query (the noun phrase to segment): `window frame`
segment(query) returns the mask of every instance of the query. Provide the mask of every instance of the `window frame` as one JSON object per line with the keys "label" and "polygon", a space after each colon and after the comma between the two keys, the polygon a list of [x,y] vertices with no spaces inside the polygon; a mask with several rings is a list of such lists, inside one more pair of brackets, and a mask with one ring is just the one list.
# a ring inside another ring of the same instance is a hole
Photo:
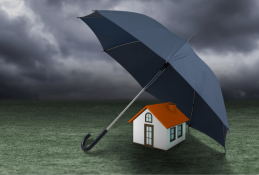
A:
{"label": "window frame", "polygon": [[[183,124],[181,124],[177,126],[177,137],[179,138],[183,136]],[[181,126],[181,135],[179,137],[178,134],[179,130],[178,127]]]}
{"label": "window frame", "polygon": [[[148,111],[145,115],[145,122],[150,123],[152,123],[152,114],[149,112]],[[151,122],[149,121],[147,121],[147,115],[150,114],[151,116]]]}
{"label": "window frame", "polygon": [[[174,141],[175,139],[176,141],[176,131],[175,133],[176,129],[177,128],[173,127],[171,128],[170,129],[170,142]],[[171,139],[171,134],[172,136],[171,131],[173,128],[174,130],[174,139]]]}

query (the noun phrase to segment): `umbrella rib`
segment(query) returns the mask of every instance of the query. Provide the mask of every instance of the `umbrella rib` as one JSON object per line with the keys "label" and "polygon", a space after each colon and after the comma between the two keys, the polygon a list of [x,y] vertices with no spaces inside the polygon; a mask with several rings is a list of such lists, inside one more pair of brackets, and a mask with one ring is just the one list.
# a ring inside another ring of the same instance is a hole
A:
{"label": "umbrella rib", "polygon": [[122,46],[134,43],[139,42],[141,41],[134,41],[132,42],[127,43],[120,45],[116,46],[105,50],[102,52],[106,52],[106,51],[114,49]]}
{"label": "umbrella rib", "polygon": [[[193,113],[194,104],[195,96],[195,91],[194,89],[194,94],[193,103],[191,115],[190,120],[188,127],[188,131],[189,129],[189,128],[191,125],[191,120]],[[188,43],[192,40],[195,35],[194,33],[190,38],[189,36]]]}
{"label": "umbrella rib", "polygon": [[190,120],[188,127],[188,131],[189,129],[189,128],[191,125],[191,121],[193,113],[194,104],[195,96],[195,91],[194,89],[194,94],[193,101],[192,110]]}
{"label": "umbrella rib", "polygon": [[224,143],[225,155],[226,153],[226,144],[225,146],[226,138],[224,132],[224,123],[222,122],[223,129],[223,133]]}

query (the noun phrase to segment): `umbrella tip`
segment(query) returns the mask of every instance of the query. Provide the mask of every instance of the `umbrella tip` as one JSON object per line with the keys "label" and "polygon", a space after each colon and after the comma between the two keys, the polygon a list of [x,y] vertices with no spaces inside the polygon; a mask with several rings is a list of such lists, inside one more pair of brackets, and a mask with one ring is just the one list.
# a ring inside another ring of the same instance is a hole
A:
{"label": "umbrella tip", "polygon": [[188,43],[192,40],[195,35],[194,33],[190,38],[189,36]]}

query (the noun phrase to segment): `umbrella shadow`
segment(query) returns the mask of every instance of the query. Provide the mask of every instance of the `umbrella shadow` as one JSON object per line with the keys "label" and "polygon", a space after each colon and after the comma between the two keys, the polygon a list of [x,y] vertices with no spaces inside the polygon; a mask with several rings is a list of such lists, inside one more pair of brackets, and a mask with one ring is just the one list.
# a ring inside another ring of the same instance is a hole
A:
{"label": "umbrella shadow", "polygon": [[157,173],[166,174],[172,174],[189,173],[193,174],[210,173],[233,173],[228,162],[223,148],[222,149],[222,153],[210,147],[203,143],[198,139],[190,133],[186,133],[186,140],[172,148],[166,151],[152,148],[144,147],[146,146],[136,144],[132,145],[132,149],[127,151],[133,158],[131,163],[131,167],[134,171],[132,172],[139,172],[144,174],[149,173],[153,174]]}
{"label": "umbrella shadow", "polygon": [[[130,166],[124,167],[125,173],[150,174],[179,174],[183,173],[200,174],[202,173],[233,174],[229,163],[226,158],[226,155],[223,147],[221,152],[214,149],[203,143],[191,133],[186,133],[186,140],[170,149],[166,151],[158,149],[146,147],[145,146],[133,143],[131,139],[125,140],[126,141],[121,140],[113,144],[117,146],[110,148],[111,154],[119,153],[116,157],[112,156],[118,159],[118,161],[127,161]],[[104,149],[103,151],[99,150],[100,152],[91,153],[91,155],[99,156],[98,155],[103,157],[106,151]],[[122,144],[118,146],[119,143],[124,143]]]}
{"label": "umbrella shadow", "polygon": [[[186,140],[170,149],[166,151],[158,149],[146,147],[142,145],[136,144],[132,142],[132,138],[126,137],[126,138],[121,135],[117,135],[117,139],[113,141],[109,138],[105,140],[100,141],[100,144],[97,144],[94,149],[86,152],[86,157],[90,158],[101,158],[104,160],[110,161],[112,156],[112,161],[119,162],[127,162],[122,164],[118,164],[123,172],[133,174],[179,174],[184,173],[189,174],[205,174],[214,173],[221,174],[233,174],[233,171],[231,170],[230,163],[227,161],[223,146],[222,151],[218,151],[202,142],[197,138],[190,132],[186,132]],[[85,146],[87,146],[94,141],[94,138],[89,138]]]}

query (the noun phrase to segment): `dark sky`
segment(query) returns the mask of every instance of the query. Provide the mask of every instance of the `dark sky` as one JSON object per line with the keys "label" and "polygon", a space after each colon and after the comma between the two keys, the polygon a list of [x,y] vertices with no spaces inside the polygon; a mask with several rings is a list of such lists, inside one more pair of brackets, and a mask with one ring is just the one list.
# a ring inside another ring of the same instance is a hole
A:
{"label": "dark sky", "polygon": [[[196,36],[190,43],[195,51],[208,65],[213,71],[219,80],[223,93],[224,99],[259,99],[259,1],[245,0],[195,0],[191,1],[183,0],[139,1],[135,0],[131,1],[102,0],[74,1],[53,1],[43,0],[18,1],[0,0],[0,99],[48,99],[52,100],[67,99],[132,99],[141,89],[140,85],[115,61],[104,52],[97,38],[87,25],[75,17],[88,15],[94,10],[116,10],[138,12],[151,17],[161,23],[172,32],[185,39],[195,32]],[[139,99],[149,99],[154,97],[146,93],[142,95]]]}

